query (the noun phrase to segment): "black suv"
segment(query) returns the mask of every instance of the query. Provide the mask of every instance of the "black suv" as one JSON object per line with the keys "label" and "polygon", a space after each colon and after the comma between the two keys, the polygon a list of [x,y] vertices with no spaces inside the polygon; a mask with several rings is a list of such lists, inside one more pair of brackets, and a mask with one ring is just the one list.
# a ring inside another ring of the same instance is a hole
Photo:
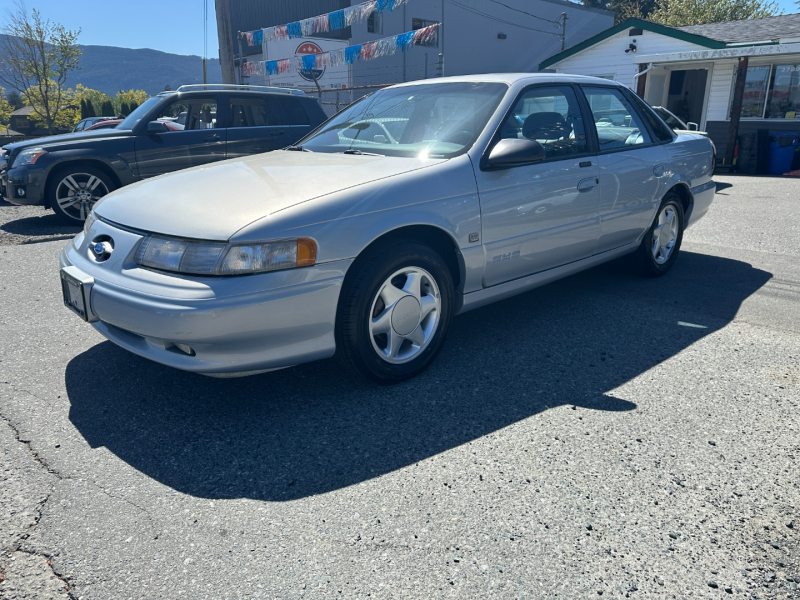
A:
{"label": "black suv", "polygon": [[147,178],[224,159],[265,152],[289,146],[328,118],[317,101],[298,90],[269,87],[201,84],[184,86],[148,99],[115,128],[42,138],[6,145],[0,159],[0,186],[7,201],[16,204],[49,206],[63,219],[73,223],[84,221],[94,203],[106,194],[122,186]]}

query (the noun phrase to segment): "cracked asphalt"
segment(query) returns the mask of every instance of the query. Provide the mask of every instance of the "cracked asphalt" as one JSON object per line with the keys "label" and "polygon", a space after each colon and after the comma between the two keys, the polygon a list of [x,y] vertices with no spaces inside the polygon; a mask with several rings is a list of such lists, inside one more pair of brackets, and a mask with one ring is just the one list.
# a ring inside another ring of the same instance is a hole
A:
{"label": "cracked asphalt", "polygon": [[344,376],[331,360],[244,379],[213,380],[157,366],[117,348],[62,307],[57,270],[57,253],[77,229],[59,226],[50,212],[0,203],[0,444],[3,471],[0,492],[0,597],[9,599],[278,598],[798,598],[800,581],[800,217],[800,180],[721,177],[710,215],[688,231],[673,272],[658,280],[639,279],[622,260],[456,318],[443,354],[421,378],[385,389]]}

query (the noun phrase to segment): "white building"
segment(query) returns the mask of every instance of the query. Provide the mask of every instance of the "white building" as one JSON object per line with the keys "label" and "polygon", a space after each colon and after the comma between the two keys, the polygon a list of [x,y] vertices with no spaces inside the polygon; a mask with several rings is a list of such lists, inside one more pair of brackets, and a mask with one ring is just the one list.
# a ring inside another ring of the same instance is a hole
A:
{"label": "white building", "polygon": [[[735,143],[750,134],[759,135],[757,144],[764,145],[770,133],[783,132],[800,133],[800,13],[758,19],[682,27],[670,27],[637,19],[629,19],[543,61],[539,66],[541,70],[597,76],[615,80],[629,87],[654,106],[664,106],[685,120],[697,122],[717,144],[718,156],[728,166],[732,162]],[[742,109],[731,119],[732,109],[738,103]],[[755,161],[751,161],[750,170],[755,171]]]}

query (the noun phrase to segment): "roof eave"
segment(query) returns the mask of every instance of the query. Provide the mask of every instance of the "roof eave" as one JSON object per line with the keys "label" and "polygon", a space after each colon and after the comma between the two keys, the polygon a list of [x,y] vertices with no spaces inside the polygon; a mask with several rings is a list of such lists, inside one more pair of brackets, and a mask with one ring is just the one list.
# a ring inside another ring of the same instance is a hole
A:
{"label": "roof eave", "polygon": [[630,18],[590,38],[547,59],[539,64],[539,70],[545,69],[615,35],[633,27],[637,27],[650,32],[663,35],[712,49],[726,48],[726,43],[706,37],[688,33],[671,27],[636,18]]}

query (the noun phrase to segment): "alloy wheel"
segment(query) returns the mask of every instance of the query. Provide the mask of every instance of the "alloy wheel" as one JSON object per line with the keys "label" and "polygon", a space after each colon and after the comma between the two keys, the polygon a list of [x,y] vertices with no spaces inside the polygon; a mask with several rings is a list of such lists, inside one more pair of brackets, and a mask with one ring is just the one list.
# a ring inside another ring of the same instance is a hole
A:
{"label": "alloy wheel", "polygon": [[672,254],[678,237],[679,226],[677,213],[674,207],[668,204],[659,213],[657,222],[653,230],[652,239],[652,252],[653,258],[657,264],[661,265],[667,262]]}
{"label": "alloy wheel", "polygon": [[391,364],[400,364],[409,362],[421,354],[432,340],[439,324],[441,315],[441,299],[438,285],[430,273],[418,267],[405,267],[390,275],[380,287],[373,301],[369,315],[368,329],[373,348],[380,358]]}
{"label": "alloy wheel", "polygon": [[64,214],[80,222],[86,219],[95,203],[109,192],[107,185],[98,176],[87,173],[73,173],[64,177],[57,186],[55,199],[59,207]]}

